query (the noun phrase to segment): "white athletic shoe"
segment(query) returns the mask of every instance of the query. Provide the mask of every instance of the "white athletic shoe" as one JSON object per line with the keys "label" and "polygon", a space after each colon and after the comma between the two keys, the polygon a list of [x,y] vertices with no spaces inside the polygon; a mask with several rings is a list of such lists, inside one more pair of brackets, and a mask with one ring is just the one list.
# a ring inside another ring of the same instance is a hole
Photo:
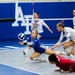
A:
{"label": "white athletic shoe", "polygon": [[45,62],[47,62],[46,59],[45,59],[38,57],[37,56],[36,61]]}
{"label": "white athletic shoe", "polygon": [[38,60],[41,62],[48,62],[44,59],[40,59],[42,60]]}
{"label": "white athletic shoe", "polygon": [[73,54],[72,59],[73,60],[75,61],[75,56]]}

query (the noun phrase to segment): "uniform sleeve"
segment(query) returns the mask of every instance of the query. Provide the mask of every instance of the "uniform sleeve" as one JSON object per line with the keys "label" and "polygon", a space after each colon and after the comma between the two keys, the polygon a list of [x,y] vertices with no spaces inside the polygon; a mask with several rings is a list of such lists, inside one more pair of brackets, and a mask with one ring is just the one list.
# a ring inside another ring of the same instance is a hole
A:
{"label": "uniform sleeve", "polygon": [[69,61],[64,61],[63,59],[62,64],[65,64],[66,67],[68,64],[70,65],[69,70],[70,72],[74,72],[75,64],[73,62]]}
{"label": "uniform sleeve", "polygon": [[73,19],[73,24],[75,27],[75,16]]}
{"label": "uniform sleeve", "polygon": [[59,60],[60,58],[61,64],[66,66],[70,65],[69,68],[70,73],[71,72],[74,72],[75,65],[74,61],[71,60],[60,56],[58,56]]}
{"label": "uniform sleeve", "polygon": [[71,37],[70,35],[70,31],[68,29],[66,32],[66,41],[64,42],[69,42]]}
{"label": "uniform sleeve", "polygon": [[42,25],[44,25],[45,27],[49,27],[48,26],[42,19],[41,21]]}
{"label": "uniform sleeve", "polygon": [[67,60],[69,61],[64,60],[60,63],[67,65],[66,66],[69,64],[70,65],[69,70],[70,72],[74,72],[75,67],[75,63],[73,61]]}
{"label": "uniform sleeve", "polygon": [[63,39],[63,32],[61,32],[60,37],[57,43],[61,43]]}

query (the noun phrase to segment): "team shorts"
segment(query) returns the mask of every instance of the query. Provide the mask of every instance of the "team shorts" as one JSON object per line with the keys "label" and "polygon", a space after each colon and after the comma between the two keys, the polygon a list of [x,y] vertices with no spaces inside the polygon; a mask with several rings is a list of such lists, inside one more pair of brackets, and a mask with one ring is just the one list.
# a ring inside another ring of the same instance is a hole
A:
{"label": "team shorts", "polygon": [[34,49],[36,53],[37,52],[41,54],[44,53],[45,53],[46,49],[41,47],[37,48],[39,49]]}

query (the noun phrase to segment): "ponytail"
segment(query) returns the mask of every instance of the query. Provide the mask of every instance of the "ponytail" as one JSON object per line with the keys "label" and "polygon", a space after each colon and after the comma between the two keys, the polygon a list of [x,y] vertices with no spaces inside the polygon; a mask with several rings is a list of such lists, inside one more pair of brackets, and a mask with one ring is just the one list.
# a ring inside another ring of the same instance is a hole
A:
{"label": "ponytail", "polygon": [[62,21],[58,23],[59,28],[61,26],[63,29],[64,27],[64,21],[62,19]]}

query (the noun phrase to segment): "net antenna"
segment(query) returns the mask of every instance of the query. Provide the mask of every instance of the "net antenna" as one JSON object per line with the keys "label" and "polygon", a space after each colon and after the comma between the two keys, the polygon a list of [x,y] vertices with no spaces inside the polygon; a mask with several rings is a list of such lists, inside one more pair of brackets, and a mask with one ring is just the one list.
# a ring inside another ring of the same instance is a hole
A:
{"label": "net antenna", "polygon": [[34,20],[34,0],[32,2],[32,6],[33,18]]}
{"label": "net antenna", "polygon": [[15,7],[16,5],[15,12],[15,19],[17,20],[18,13],[17,15],[18,11],[18,0],[16,0]]}

